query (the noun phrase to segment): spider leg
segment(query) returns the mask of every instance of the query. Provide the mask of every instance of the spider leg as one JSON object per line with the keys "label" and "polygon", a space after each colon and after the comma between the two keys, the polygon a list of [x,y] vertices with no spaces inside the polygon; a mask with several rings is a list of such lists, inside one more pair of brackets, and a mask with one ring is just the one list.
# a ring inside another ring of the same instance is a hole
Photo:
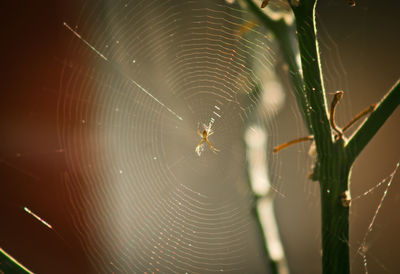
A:
{"label": "spider leg", "polygon": [[202,145],[202,144],[207,140],[203,138],[197,146],[195,150],[195,151],[200,157],[200,149]]}
{"label": "spider leg", "polygon": [[206,130],[208,134],[208,136],[212,135],[214,132],[213,128],[212,130],[212,125],[214,125],[210,122],[207,128],[206,129]]}
{"label": "spider leg", "polygon": [[201,137],[203,137],[201,132],[200,129],[200,125],[198,121],[197,134]]}
{"label": "spider leg", "polygon": [[217,153],[219,150],[213,147],[212,145],[206,137],[205,140],[209,146],[211,150],[215,153]]}

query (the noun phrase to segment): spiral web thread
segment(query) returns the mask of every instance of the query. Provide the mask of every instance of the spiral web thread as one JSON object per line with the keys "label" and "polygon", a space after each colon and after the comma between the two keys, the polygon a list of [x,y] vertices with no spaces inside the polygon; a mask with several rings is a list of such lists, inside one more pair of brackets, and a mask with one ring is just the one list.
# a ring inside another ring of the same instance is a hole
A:
{"label": "spiral web thread", "polygon": [[[251,202],[246,182],[241,136],[244,125],[256,103],[254,92],[256,85],[262,86],[261,75],[254,67],[270,70],[275,54],[270,47],[270,38],[251,23],[250,15],[236,5],[231,5],[223,1],[151,1],[113,2],[108,4],[87,5],[82,10],[80,19],[76,22],[64,21],[65,30],[71,33],[70,54],[66,59],[59,99],[58,114],[60,143],[65,147],[68,169],[63,178],[70,205],[70,212],[84,250],[96,271],[192,273],[253,270],[264,271],[263,257],[253,254],[262,254],[250,212]],[[199,158],[194,149],[201,139],[196,132],[198,123],[211,125],[215,133],[208,139],[220,151],[216,155],[206,146]]]}
{"label": "spiral web thread", "polygon": [[[58,110],[59,138],[67,157],[68,171],[62,175],[70,206],[70,214],[85,253],[96,271],[135,273],[139,272],[184,273],[265,271],[260,243],[251,213],[251,198],[246,184],[245,163],[242,141],[243,130],[257,106],[256,88],[265,91],[262,72],[272,70],[275,59],[275,52],[267,32],[261,31],[250,15],[237,4],[230,4],[223,1],[124,1],[89,4],[82,7],[80,18],[76,22],[65,19],[65,30],[71,34],[59,95]],[[200,157],[194,151],[201,138],[197,134],[197,124],[211,124],[214,132],[209,141],[220,151],[216,155],[205,145]],[[332,67],[328,82],[343,78],[343,64]],[[361,254],[367,272],[366,241],[368,231],[357,253]],[[297,110],[293,109],[298,133],[302,123]],[[309,194],[316,191],[315,185],[305,184],[303,190]],[[272,162],[272,174],[280,174],[282,166]],[[277,135],[276,126],[272,121],[267,131]],[[372,226],[382,204],[382,199],[371,223]]]}

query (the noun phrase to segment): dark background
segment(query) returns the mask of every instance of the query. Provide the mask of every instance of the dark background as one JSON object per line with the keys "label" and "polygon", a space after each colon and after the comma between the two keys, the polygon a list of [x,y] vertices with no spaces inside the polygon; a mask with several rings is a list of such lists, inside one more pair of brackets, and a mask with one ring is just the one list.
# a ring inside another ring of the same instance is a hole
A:
{"label": "dark background", "polygon": [[[60,175],[66,169],[64,155],[59,145],[56,121],[58,90],[64,56],[68,55],[69,49],[65,46],[72,36],[61,23],[67,19],[72,22],[79,14],[82,4],[78,1],[9,1],[2,4],[1,29],[0,142],[0,246],[33,271],[39,273],[87,273],[91,270],[65,209],[64,196],[54,183],[62,180]],[[339,120],[342,124],[371,103],[378,101],[400,76],[400,46],[398,13],[400,6],[399,1],[360,1],[356,8],[347,7],[345,1],[320,1],[318,11],[324,28],[321,32],[322,50],[327,52],[327,59],[324,65],[328,71],[337,66],[336,52],[342,58],[346,79],[338,79],[343,73],[326,79],[328,93],[346,86],[345,96],[338,110]],[[305,198],[303,185],[294,185],[297,174],[285,174],[285,191],[289,199],[277,199],[277,211],[288,258],[293,273],[316,273],[320,270],[319,249],[315,234],[319,233],[319,212],[317,196]],[[352,192],[360,194],[390,174],[399,159],[400,117],[398,109],[362,154],[353,170]],[[370,273],[381,273],[384,268],[389,273],[396,273],[400,269],[396,260],[400,238],[398,231],[400,224],[398,209],[400,201],[400,179],[396,176],[373,233],[374,247],[371,252],[380,262],[370,259]],[[353,215],[351,232],[355,237],[354,243],[360,242],[377,207],[380,197],[378,193],[375,199],[367,200],[361,205],[355,203],[352,209]],[[49,229],[38,222],[32,222],[32,217],[23,211],[23,205],[39,209],[42,215],[59,228],[57,232],[49,234]],[[282,156],[282,161],[298,168],[298,152],[288,153]],[[293,121],[292,111],[284,110],[278,120],[281,128]],[[363,273],[359,256],[353,256],[355,268],[354,273]],[[281,134],[278,141],[285,142],[289,136],[296,138],[296,131]],[[305,248],[311,240],[310,249]],[[338,49],[333,51],[327,47]]]}

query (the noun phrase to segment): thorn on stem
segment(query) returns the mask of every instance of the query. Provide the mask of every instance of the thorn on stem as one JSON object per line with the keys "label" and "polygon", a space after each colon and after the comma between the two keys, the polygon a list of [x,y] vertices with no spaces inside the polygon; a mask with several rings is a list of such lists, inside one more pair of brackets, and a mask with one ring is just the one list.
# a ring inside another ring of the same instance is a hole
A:
{"label": "thorn on stem", "polygon": [[[349,122],[341,129],[336,125],[335,118],[335,113],[337,105],[344,95],[343,91],[337,91],[334,96],[331,105],[329,113],[330,117],[330,125],[333,130],[337,132],[336,139],[337,140],[343,139],[343,135],[345,131],[349,128],[361,118],[366,115],[371,113],[376,109],[377,104],[373,104],[368,107],[358,114]],[[276,153],[283,149],[288,147],[294,144],[310,140],[314,140],[314,137],[311,135],[304,137],[295,139],[288,142],[282,144],[273,148],[273,153]]]}
{"label": "thorn on stem", "polygon": [[347,130],[349,128],[361,118],[366,115],[373,112],[375,109],[377,105],[378,104],[371,104],[371,105],[362,111],[358,114],[349,122],[343,127],[343,132]]}
{"label": "thorn on stem", "polygon": [[351,7],[352,7],[356,6],[356,2],[353,0],[347,0],[348,5]]}
{"label": "thorn on stem", "polygon": [[330,111],[329,110],[330,118],[330,122],[332,129],[336,131],[338,135],[339,139],[343,134],[343,131],[336,126],[335,119],[335,113],[336,107],[340,100],[342,99],[343,95],[343,91],[337,91],[335,94],[331,104]]}
{"label": "thorn on stem", "polygon": [[314,139],[313,136],[305,136],[307,137],[298,138],[285,143],[275,147],[274,146],[273,153],[276,153],[283,149],[292,145],[298,143]]}
{"label": "thorn on stem", "polygon": [[261,8],[264,8],[268,5],[269,1],[270,0],[263,0],[263,2],[261,4]]}
{"label": "thorn on stem", "polygon": [[342,206],[345,207],[349,207],[351,203],[351,199],[350,192],[347,190],[345,191],[339,195],[339,198]]}

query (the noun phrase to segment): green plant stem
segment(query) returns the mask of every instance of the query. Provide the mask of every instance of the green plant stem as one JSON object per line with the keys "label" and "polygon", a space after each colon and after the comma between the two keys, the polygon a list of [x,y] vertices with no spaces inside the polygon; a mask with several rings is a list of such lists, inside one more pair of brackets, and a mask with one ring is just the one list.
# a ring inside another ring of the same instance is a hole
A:
{"label": "green plant stem", "polygon": [[318,178],[320,183],[321,199],[322,227],[322,258],[323,274],[345,273],[350,273],[349,250],[349,207],[342,201],[344,193],[349,193],[351,167],[358,155],[397,107],[400,103],[400,82],[399,80],[378,105],[372,114],[356,132],[350,140],[347,146],[344,140],[340,139],[333,144],[332,148],[331,155],[324,154],[317,163],[319,167],[318,172]]}
{"label": "green plant stem", "polygon": [[296,27],[301,60],[304,84],[304,92],[309,104],[306,109],[310,120],[312,132],[315,141],[318,154],[320,157],[322,152],[329,152],[332,145],[332,133],[328,117],[325,89],[323,82],[323,77],[321,71],[320,57],[316,35],[315,9],[317,0],[309,1],[302,1],[298,6],[292,6],[296,21]]}
{"label": "green plant stem", "polygon": [[304,88],[303,79],[296,59],[296,55],[297,49],[293,46],[295,46],[293,39],[293,26],[287,24],[283,18],[279,20],[274,20],[264,13],[260,9],[252,0],[244,0],[247,4],[248,8],[255,16],[260,22],[264,26],[273,34],[276,39],[278,43],[283,56],[288,66],[289,70],[289,74],[296,96],[299,105],[309,133],[311,133],[311,124],[309,121],[309,116],[306,111],[308,104],[307,99],[304,93]]}
{"label": "green plant stem", "polygon": [[346,148],[347,152],[349,156],[349,161],[353,162],[385,122],[399,105],[400,103],[400,79],[396,83],[380,102],[370,116],[358,129],[353,135],[350,139]]}
{"label": "green plant stem", "polygon": [[290,74],[297,98],[309,131],[314,137],[318,156],[315,164],[314,173],[312,178],[319,181],[321,194],[322,240],[322,268],[324,274],[340,273],[345,274],[350,273],[349,248],[349,209],[350,197],[346,196],[349,191],[351,167],[358,155],[400,103],[400,80],[381,101],[371,115],[352,137],[347,145],[341,135],[336,141],[330,125],[320,61],[320,56],[316,34],[315,11],[317,0],[300,0],[299,5],[291,5],[295,16],[297,35],[302,66],[302,74],[300,74],[295,57],[295,50],[291,44],[291,32],[289,27],[283,20],[273,21],[266,15],[250,0],[246,0],[250,9],[259,19],[276,37],[290,70]]}
{"label": "green plant stem", "polygon": [[322,254],[322,268],[324,274],[331,274],[338,273],[345,274],[350,272],[349,251],[349,206],[344,204],[344,201],[341,201],[341,196],[348,192],[349,187],[351,167],[348,161],[344,146],[344,141],[341,139],[334,144],[331,156],[322,157],[319,163],[319,173],[318,175],[320,184],[321,204],[321,212]]}
{"label": "green plant stem", "polygon": [[264,247],[263,252],[265,252],[265,256],[268,260],[268,268],[272,274],[280,274],[279,267],[279,262],[273,259],[270,253],[269,248],[269,244],[266,237],[264,230],[269,228],[264,228],[262,223],[261,220],[260,211],[259,213],[257,205],[258,203],[260,198],[256,196],[255,202],[254,209],[253,207],[253,212],[258,223],[259,234],[263,243],[265,243]]}
{"label": "green plant stem", "polygon": [[[339,192],[337,191],[333,191],[329,193],[329,187],[321,187],[322,238],[322,266],[324,274],[331,273],[338,273],[345,274],[350,272],[349,255],[349,207],[343,207],[339,202],[338,196]],[[336,183],[347,186],[348,184],[348,178],[344,177],[336,182],[331,181],[332,183]]]}
{"label": "green plant stem", "polygon": [[314,177],[320,181],[321,201],[321,216],[322,222],[321,226],[322,238],[322,268],[324,274],[340,273],[345,274],[350,272],[349,251],[348,241],[349,239],[349,207],[340,201],[340,196],[348,192],[351,166],[348,161],[344,146],[344,141],[341,139],[334,143],[332,131],[329,121],[326,98],[320,61],[320,56],[316,34],[315,12],[317,0],[304,0],[297,6],[292,6],[296,21],[296,26],[305,86],[304,91],[308,99],[310,120],[318,155]]}
{"label": "green plant stem", "polygon": [[254,115],[245,132],[245,138],[248,178],[250,187],[251,187],[254,199],[254,212],[259,229],[260,239],[264,244],[264,254],[271,274],[289,274],[288,267],[280,237],[278,228],[274,212],[274,200],[275,192],[271,184],[267,169],[266,168],[268,159],[267,148],[267,133],[262,121],[259,121]]}

